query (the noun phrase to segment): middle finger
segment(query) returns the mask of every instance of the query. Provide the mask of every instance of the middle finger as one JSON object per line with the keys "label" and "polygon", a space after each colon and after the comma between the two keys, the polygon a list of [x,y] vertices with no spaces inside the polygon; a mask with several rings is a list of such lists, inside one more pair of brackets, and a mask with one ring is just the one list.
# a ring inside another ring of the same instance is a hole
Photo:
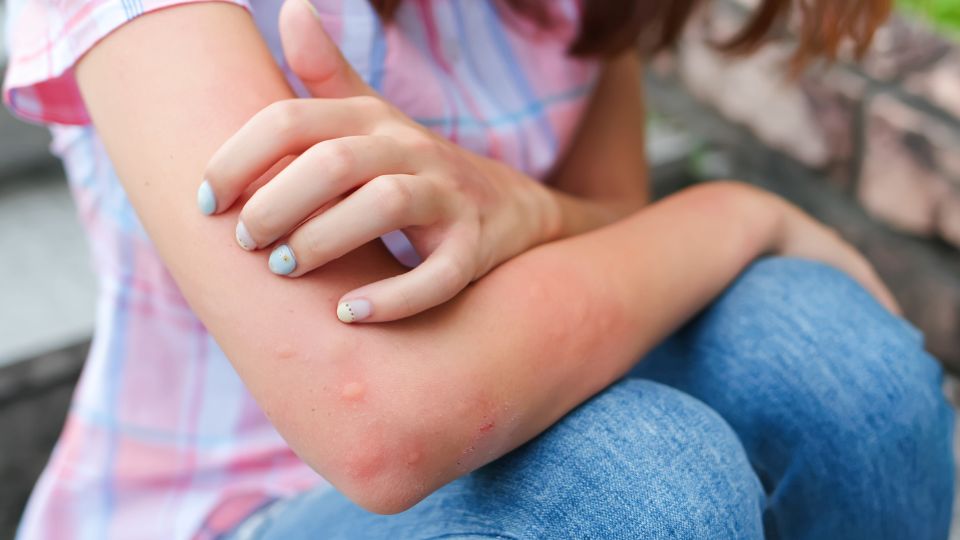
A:
{"label": "middle finger", "polygon": [[250,250],[268,245],[294,228],[328,202],[376,177],[389,174],[408,174],[413,172],[409,157],[394,138],[374,135],[347,137],[321,142],[307,150],[270,181],[255,192],[242,209],[237,227],[237,239],[242,248]]}

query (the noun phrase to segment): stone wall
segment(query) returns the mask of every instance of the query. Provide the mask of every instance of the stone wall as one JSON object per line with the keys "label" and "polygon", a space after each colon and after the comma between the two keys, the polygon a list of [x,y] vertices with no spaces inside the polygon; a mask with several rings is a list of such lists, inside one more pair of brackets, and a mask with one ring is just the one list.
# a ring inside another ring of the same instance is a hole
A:
{"label": "stone wall", "polygon": [[733,32],[747,18],[749,0],[718,0],[691,26],[680,46],[651,60],[648,78],[649,99],[657,121],[677,124],[701,139],[694,155],[720,156],[713,166],[695,172],[702,177],[730,175],[760,184],[787,195],[833,225],[865,251],[891,285],[912,320],[927,332],[931,349],[951,367],[960,370],[960,111],[960,46],[919,21],[896,15],[878,34],[873,46],[859,63],[846,54],[834,65],[816,64],[794,80],[786,71],[794,44],[789,28],[784,28],[777,39],[745,58],[732,58],[716,51],[708,43]]}

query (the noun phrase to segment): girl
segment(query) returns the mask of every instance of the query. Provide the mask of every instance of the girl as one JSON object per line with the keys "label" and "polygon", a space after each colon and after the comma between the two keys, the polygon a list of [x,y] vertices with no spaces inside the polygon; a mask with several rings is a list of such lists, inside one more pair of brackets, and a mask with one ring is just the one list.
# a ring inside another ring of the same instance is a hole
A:
{"label": "girl", "polygon": [[[373,1],[255,0],[250,4],[145,0],[48,4],[26,0],[11,9],[12,55],[5,96],[16,113],[51,124],[93,246],[102,287],[98,332],[60,442],[29,504],[19,534],[24,538],[414,538],[429,537],[944,538],[952,502],[951,415],[939,390],[940,372],[867,263],[843,241],[782,200],[736,183],[716,183],[689,190],[647,208],[636,40],[657,46],[673,41],[695,2]],[[832,53],[842,36],[865,43],[890,6],[884,1],[822,2],[805,3],[800,55]],[[765,0],[734,46],[749,48],[787,13],[788,1]]]}

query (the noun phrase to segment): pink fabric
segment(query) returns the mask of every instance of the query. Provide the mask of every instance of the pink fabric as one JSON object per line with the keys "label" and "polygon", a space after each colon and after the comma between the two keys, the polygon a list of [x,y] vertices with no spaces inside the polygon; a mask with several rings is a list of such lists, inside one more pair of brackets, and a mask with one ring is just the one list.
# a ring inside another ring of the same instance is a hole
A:
{"label": "pink fabric", "polygon": [[[139,15],[192,0],[7,0],[10,61],[3,92],[6,103],[18,116],[52,126],[55,152],[63,159],[81,220],[88,236],[100,287],[95,338],[63,432],[52,457],[31,498],[19,532],[21,539],[214,538],[267,501],[324,484],[323,480],[296,458],[260,411],[223,354],[184,301],[134,214],[79,96],[73,74],[75,62],[109,32]],[[576,0],[550,1],[556,23],[548,31],[506,15],[498,0],[405,0],[395,24],[384,30],[365,0],[315,0],[325,24],[359,73],[388,99],[418,121],[467,148],[501,160],[537,178],[546,175],[570,140],[595,80],[597,65],[567,58],[563,52],[576,31],[578,11]],[[251,10],[265,40],[283,68],[275,22],[281,0],[231,0]]]}

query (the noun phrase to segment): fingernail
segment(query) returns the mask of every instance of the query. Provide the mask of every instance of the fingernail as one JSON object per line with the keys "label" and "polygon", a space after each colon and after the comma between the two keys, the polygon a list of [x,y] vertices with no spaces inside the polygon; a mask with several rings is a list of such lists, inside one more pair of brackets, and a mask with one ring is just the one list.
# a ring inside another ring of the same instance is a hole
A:
{"label": "fingernail", "polygon": [[241,248],[247,251],[251,251],[256,248],[256,244],[249,233],[242,220],[238,220],[235,233],[237,242]]}
{"label": "fingernail", "polygon": [[288,245],[284,244],[274,249],[269,258],[269,267],[272,272],[279,275],[287,275],[291,273],[296,269],[297,263],[293,252]]}
{"label": "fingernail", "polygon": [[337,315],[339,320],[345,323],[351,323],[361,321],[369,317],[372,311],[372,304],[367,300],[359,299],[340,302],[337,309]]}
{"label": "fingernail", "polygon": [[321,16],[317,9],[310,0],[303,0],[304,4],[308,7],[312,14],[317,20],[321,19]]}
{"label": "fingernail", "polygon": [[200,186],[197,193],[197,202],[199,210],[204,214],[209,216],[216,212],[217,206],[215,195],[208,181],[204,180]]}

